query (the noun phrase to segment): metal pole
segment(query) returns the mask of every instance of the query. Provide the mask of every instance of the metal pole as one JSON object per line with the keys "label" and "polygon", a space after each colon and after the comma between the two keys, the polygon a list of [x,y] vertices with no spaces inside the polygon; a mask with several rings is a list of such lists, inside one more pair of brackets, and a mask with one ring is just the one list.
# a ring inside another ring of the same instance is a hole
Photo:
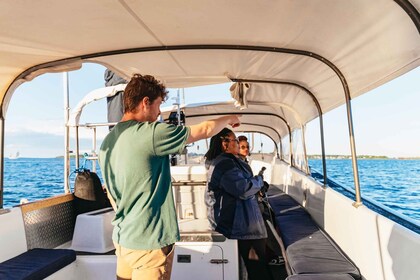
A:
{"label": "metal pole", "polygon": [[293,132],[289,131],[289,155],[290,165],[293,166],[294,166],[293,159],[293,152],[292,137],[292,133]]}
{"label": "metal pole", "polygon": [[323,182],[325,188],[327,185],[327,175],[326,160],[325,149],[324,136],[323,123],[323,119],[322,114],[319,115],[320,127],[321,144],[322,156],[323,175]]}
{"label": "metal pole", "polygon": [[183,87],[182,90],[182,104],[185,104],[185,91]]}
{"label": "metal pole", "polygon": [[76,147],[76,151],[75,156],[76,156],[75,161],[75,168],[78,169],[79,169],[79,128],[77,125],[75,128]]}
{"label": "metal pole", "polygon": [[350,144],[352,157],[352,163],[354,179],[355,189],[355,201],[352,206],[358,207],[362,205],[359,180],[358,172],[357,157],[355,145],[352,114],[350,96],[349,94],[346,94],[346,104],[347,114],[349,133]]}
{"label": "metal pole", "polygon": [[306,148],[305,134],[305,130],[306,126],[304,125],[301,126],[302,137],[302,141],[303,149],[306,171],[307,174],[310,175],[308,163]]}
{"label": "metal pole", "polygon": [[96,127],[94,127],[93,130],[92,148],[92,160],[91,158],[92,164],[92,171],[95,172],[96,172],[96,159],[95,159],[97,155],[96,152]]}
{"label": "metal pole", "polygon": [[176,104],[177,106],[177,111],[178,125],[181,125],[181,118],[180,105],[181,107],[180,100],[180,89],[178,89],[177,92]]}
{"label": "metal pole", "polygon": [[280,159],[283,159],[283,146],[282,148],[283,144],[282,139],[281,137],[279,142],[280,152]]}
{"label": "metal pole", "polygon": [[64,120],[65,126],[64,149],[64,192],[66,193],[70,193],[69,182],[70,167],[69,146],[69,128],[68,124],[69,118],[69,110],[70,112],[69,103],[69,87],[68,72],[64,72],[66,73],[63,73],[63,83],[64,105]]}
{"label": "metal pole", "polygon": [[249,152],[249,153],[253,152],[255,144],[254,141],[254,135],[256,134],[252,133],[251,134],[251,144],[252,142],[251,146],[252,148]]}
{"label": "metal pole", "polygon": [[1,112],[0,121],[0,155],[1,159],[0,160],[0,209],[3,209],[3,202],[4,182],[4,142],[5,120],[3,116],[3,112]]}

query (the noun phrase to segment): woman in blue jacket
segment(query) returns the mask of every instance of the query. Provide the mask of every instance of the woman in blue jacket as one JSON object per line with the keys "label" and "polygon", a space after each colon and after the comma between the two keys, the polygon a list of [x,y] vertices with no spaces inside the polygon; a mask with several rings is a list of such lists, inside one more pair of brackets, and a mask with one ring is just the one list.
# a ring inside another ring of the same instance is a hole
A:
{"label": "woman in blue jacket", "polygon": [[254,176],[251,169],[248,164],[238,158],[239,148],[238,141],[232,131],[226,128],[211,138],[210,146],[208,151],[205,156],[208,169],[208,182],[206,194],[206,203],[208,210],[208,218],[213,229],[230,239],[237,239],[239,252],[244,261],[250,279],[272,279],[267,267],[266,252],[266,246],[267,232],[259,206],[256,195],[263,186],[263,180],[262,176]]}

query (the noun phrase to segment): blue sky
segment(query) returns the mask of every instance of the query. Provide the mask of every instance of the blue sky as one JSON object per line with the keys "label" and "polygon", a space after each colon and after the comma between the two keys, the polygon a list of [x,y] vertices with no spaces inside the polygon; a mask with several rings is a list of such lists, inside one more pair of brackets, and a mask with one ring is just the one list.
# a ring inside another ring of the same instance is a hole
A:
{"label": "blue sky", "polygon": [[[394,157],[420,156],[420,111],[418,107],[420,103],[420,66],[418,68],[352,101],[355,136],[358,154],[383,155]],[[6,116],[5,156],[9,155],[19,151],[22,157],[54,157],[63,154],[64,117],[63,104],[63,74],[46,74],[22,85],[17,89],[11,100]],[[327,154],[350,154],[345,106],[343,106],[324,115],[324,124],[326,148]],[[80,70],[69,73],[70,87],[70,107],[72,108],[90,91],[104,86],[103,75],[105,68],[95,64],[85,64]],[[186,103],[227,100],[231,99],[227,84],[196,88],[185,89],[185,99]],[[81,122],[106,122],[106,101],[102,100],[88,105],[82,115]],[[308,154],[320,154],[319,129],[317,120],[308,124],[306,134]],[[81,134],[81,151],[87,151],[91,149],[91,131],[83,130]],[[170,98],[176,95],[176,90],[170,92],[170,97],[166,103],[170,105],[175,101]],[[98,139],[106,135],[106,129],[98,130]],[[201,152],[205,149],[203,144],[199,144]],[[263,140],[265,147],[272,146]],[[74,149],[74,141],[71,141],[72,149]],[[192,148],[196,152],[197,145]]]}

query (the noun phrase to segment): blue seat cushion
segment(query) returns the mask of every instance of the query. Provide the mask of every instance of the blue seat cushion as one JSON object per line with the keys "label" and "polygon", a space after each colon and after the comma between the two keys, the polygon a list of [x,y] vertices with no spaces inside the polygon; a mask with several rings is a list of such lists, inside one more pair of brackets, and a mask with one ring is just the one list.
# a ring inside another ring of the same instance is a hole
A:
{"label": "blue seat cushion", "polygon": [[285,216],[276,216],[276,222],[278,226],[280,235],[283,241],[285,248],[287,248],[291,245],[298,241],[311,236],[316,232],[320,230],[319,228],[311,218],[308,213],[307,215]]}
{"label": "blue seat cushion", "polygon": [[75,251],[66,249],[32,249],[0,264],[0,279],[17,280],[36,280],[45,278],[76,260],[76,255]]}
{"label": "blue seat cushion", "polygon": [[303,274],[301,275],[292,275],[286,278],[286,280],[354,280],[354,278],[347,274]]}
{"label": "blue seat cushion", "polygon": [[281,192],[277,192],[275,193],[270,194],[272,195],[268,195],[268,199],[269,203],[275,212],[280,212],[286,209],[288,209],[296,206],[300,206],[295,200],[285,193]]}
{"label": "blue seat cushion", "polygon": [[[274,193],[268,198],[269,202],[274,212],[277,229],[284,245],[289,263],[293,274],[312,274],[303,279],[311,279],[316,274],[329,274],[348,275],[355,279],[360,279],[360,273],[358,269],[328,235],[317,225],[308,212],[287,194],[280,192]],[[313,279],[324,279],[322,277]]]}
{"label": "blue seat cushion", "polygon": [[301,239],[288,246],[286,250],[288,259],[291,269],[294,274],[313,274],[334,273],[349,274],[355,279],[360,279],[361,277],[358,269],[340,249],[321,229],[311,235]]}

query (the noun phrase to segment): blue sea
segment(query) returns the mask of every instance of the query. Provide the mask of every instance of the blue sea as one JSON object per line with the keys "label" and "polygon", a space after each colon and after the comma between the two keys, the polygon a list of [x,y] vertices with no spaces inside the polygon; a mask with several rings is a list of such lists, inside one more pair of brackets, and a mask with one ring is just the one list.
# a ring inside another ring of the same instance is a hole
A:
{"label": "blue sea", "polygon": [[[415,220],[420,221],[420,160],[364,160],[358,159],[358,164],[362,197],[369,198]],[[20,158],[15,160],[5,159],[4,182],[4,207],[9,208],[20,203],[20,199],[25,198],[31,201],[63,193],[63,158]],[[340,160],[327,160],[327,176],[331,179],[347,188],[354,188],[351,160],[345,159]],[[309,160],[310,167],[322,173],[322,160]],[[70,178],[70,184],[73,189],[74,173]],[[71,160],[71,171],[74,170],[74,160]],[[89,162],[86,167],[91,168]]]}

